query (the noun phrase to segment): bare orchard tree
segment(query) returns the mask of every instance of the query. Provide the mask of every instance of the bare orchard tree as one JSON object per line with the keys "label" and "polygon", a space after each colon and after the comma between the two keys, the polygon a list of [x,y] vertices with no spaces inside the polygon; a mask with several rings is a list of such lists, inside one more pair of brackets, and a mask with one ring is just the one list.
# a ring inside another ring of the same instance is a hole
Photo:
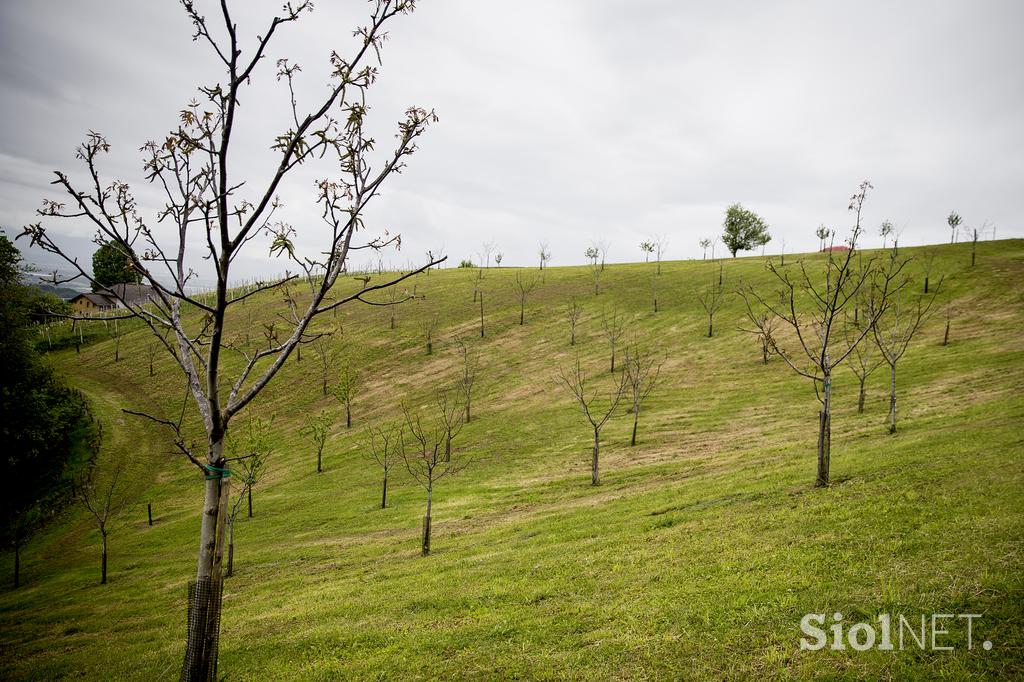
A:
{"label": "bare orchard tree", "polygon": [[703,253],[703,260],[707,260],[707,251],[712,245],[712,240],[705,238],[699,241],[699,245],[702,249]]}
{"label": "bare orchard tree", "polygon": [[497,252],[494,257],[496,266],[499,268],[503,259],[503,255],[501,252]]}
{"label": "bare orchard tree", "polygon": [[316,453],[316,469],[317,473],[322,473],[322,458],[323,454],[330,430],[331,420],[323,409],[316,415],[307,414],[305,417],[305,424],[301,432],[310,440]]}
{"label": "bare orchard tree", "polygon": [[589,267],[593,278],[594,286],[594,296],[599,295],[600,291],[600,278],[603,268],[599,263],[600,252],[596,247],[592,246],[585,251],[585,257],[587,258]]}
{"label": "bare orchard tree", "polygon": [[497,245],[492,241],[488,241],[483,243],[481,252],[479,254],[482,267],[489,269],[492,255],[497,250]]}
{"label": "bare orchard tree", "polygon": [[[849,357],[848,367],[858,380],[858,414],[863,414],[866,396],[866,382],[870,375],[879,368],[884,361],[875,343],[865,341],[861,343],[853,343],[859,338],[864,337],[865,327],[872,319],[870,311],[866,310],[863,315],[856,314],[851,318],[847,310],[844,315],[845,319],[844,329],[847,346],[854,349]],[[867,306],[858,305],[855,310]]]}
{"label": "bare orchard tree", "polygon": [[928,294],[929,290],[930,276],[934,268],[934,264],[937,253],[933,250],[930,249],[923,252],[920,259],[922,264],[922,268],[924,277],[923,293]]}
{"label": "bare orchard tree", "polygon": [[605,268],[606,260],[608,252],[610,249],[610,243],[606,240],[603,239],[596,242],[596,247],[600,254],[600,268],[602,272]]}
{"label": "bare orchard tree", "polygon": [[669,241],[666,235],[660,234],[654,236],[654,242],[656,258],[656,274],[661,276],[661,267],[663,255],[668,246]]}
{"label": "bare orchard tree", "polygon": [[606,310],[602,309],[601,320],[601,329],[602,333],[609,345],[610,353],[610,372],[614,373],[616,366],[616,351],[619,343],[628,326],[629,319],[626,314],[622,313],[616,308],[613,307],[610,314]]}
{"label": "bare orchard tree", "polygon": [[519,324],[523,326],[525,318],[525,305],[529,296],[536,287],[538,282],[536,277],[527,274],[521,269],[516,272],[513,284],[513,289],[519,302],[520,308],[520,313]]}
{"label": "bare orchard tree", "polygon": [[954,315],[955,310],[952,304],[952,300],[949,300],[945,307],[945,327],[942,345],[944,346],[948,345],[951,325],[951,321]]}
{"label": "bare orchard tree", "polygon": [[246,432],[240,440],[240,449],[247,454],[237,457],[239,465],[236,469],[239,478],[243,483],[246,494],[249,518],[253,518],[253,488],[261,482],[266,475],[270,458],[273,452],[273,447],[271,443],[271,429],[273,421],[273,416],[268,420],[258,417],[251,417],[248,421]]}
{"label": "bare orchard tree", "polygon": [[114,343],[114,361],[117,362],[120,360],[119,351],[122,339],[124,334],[124,330],[119,324],[119,318],[115,317],[113,319],[104,321],[106,330],[108,335]]}
{"label": "bare orchard tree", "polygon": [[639,414],[644,402],[657,384],[664,358],[659,357],[649,350],[642,347],[634,340],[633,344],[625,352],[626,359],[624,373],[628,396],[632,400],[630,409],[633,414],[633,425],[630,446],[636,446]]}
{"label": "bare orchard tree", "polygon": [[433,337],[439,323],[439,315],[436,313],[428,313],[426,318],[422,323],[422,330],[425,342],[427,355],[432,355],[433,351]]}
{"label": "bare orchard tree", "polygon": [[897,364],[906,352],[912,339],[928,317],[937,297],[941,284],[941,279],[932,294],[919,296],[912,302],[906,302],[904,291],[898,291],[886,299],[879,293],[871,297],[872,311],[881,310],[874,317],[875,323],[872,327],[875,341],[885,362],[890,367],[890,403],[887,418],[889,434],[897,433]]}
{"label": "bare orchard tree", "polygon": [[362,387],[361,374],[347,358],[343,364],[338,376],[338,380],[331,389],[332,394],[340,404],[344,406],[346,415],[346,428],[351,428],[352,420],[352,404]]}
{"label": "bare orchard tree", "polygon": [[331,344],[332,332],[328,331],[314,339],[313,343],[317,358],[320,374],[321,392],[323,396],[327,396],[329,392],[329,381],[333,373],[335,362]]}
{"label": "bare orchard tree", "polygon": [[[405,419],[405,428],[408,438],[402,436],[401,454],[406,467],[411,476],[423,487],[427,494],[426,512],[424,517],[422,531],[421,552],[425,556],[431,551],[431,519],[433,490],[438,481],[447,476],[455,474],[468,466],[471,460],[465,453],[452,449],[450,431],[446,426],[443,419],[437,418],[424,420],[418,412],[403,404],[403,412]],[[446,444],[449,450],[446,456]]]}
{"label": "bare orchard tree", "polygon": [[464,397],[460,391],[451,391],[447,389],[441,389],[436,393],[435,401],[445,435],[444,461],[450,461],[452,449],[452,442],[461,430],[465,422],[464,402],[460,402]]}
{"label": "bare orchard tree", "polygon": [[[221,564],[228,499],[222,446],[231,421],[267,386],[300,343],[308,340],[307,327],[314,317],[361,298],[368,290],[385,288],[426,268],[413,271],[326,304],[325,297],[345,268],[367,205],[378,195],[388,178],[400,170],[436,114],[416,106],[408,109],[398,127],[396,144],[390,153],[380,154],[365,130],[367,92],[376,79],[378,69],[369,62],[380,55],[389,21],[414,9],[414,0],[373,0],[367,25],[358,28],[351,56],[331,52],[327,86],[307,108],[293,86],[301,70],[287,59],[277,59],[277,77],[288,89],[281,98],[290,105],[284,130],[272,140],[242,140],[244,103],[252,103],[254,118],[263,124],[274,107],[246,93],[276,34],[311,10],[313,2],[288,3],[247,46],[227,0],[221,1],[214,29],[190,0],[181,3],[193,24],[195,41],[209,48],[222,76],[204,75],[198,97],[179,111],[177,128],[142,147],[146,176],[167,199],[154,216],[144,216],[127,182],[102,180],[100,161],[111,145],[100,133],[90,133],[76,153],[87,169],[84,184],[60,171],[54,183],[69,196],[69,203],[47,200],[39,213],[46,220],[63,218],[91,224],[100,244],[111,244],[129,259],[133,270],[153,289],[155,300],[146,306],[121,298],[124,314],[138,317],[159,336],[164,329],[172,330],[165,348],[181,368],[206,431],[205,455],[196,453],[178,436],[176,445],[200,471],[205,489],[195,585],[182,680],[206,679],[216,674],[216,633],[219,629]],[[282,284],[278,281],[233,297],[231,267],[261,233],[272,236],[272,254],[289,259],[305,273],[309,294],[297,323],[285,330],[281,341],[255,353],[228,345],[227,310],[247,296]],[[314,197],[325,225],[309,256],[298,253],[282,202],[283,182],[299,164],[326,163]],[[277,160],[275,169],[264,182],[245,177],[245,158],[230,151],[252,144],[270,147]],[[62,257],[76,274],[93,282],[91,274],[53,238],[42,222],[24,228],[34,245]],[[200,256],[211,264],[216,282],[211,296],[201,300],[188,292]],[[366,242],[365,247],[378,248],[398,240],[396,235]],[[222,363],[224,351],[239,353],[241,363]]]}
{"label": "bare orchard tree", "polygon": [[387,423],[369,428],[368,442],[370,455],[382,471],[381,509],[385,509],[387,505],[388,480],[391,470],[397,462],[401,455],[400,448],[403,436],[403,429],[401,423]]}
{"label": "bare orchard tree", "polygon": [[752,323],[752,327],[739,327],[740,331],[746,332],[754,335],[761,349],[763,364],[767,365],[772,354],[772,338],[777,326],[777,318],[766,311],[749,308],[745,311],[749,321]]}
{"label": "bare orchard tree", "polygon": [[459,359],[460,371],[458,381],[458,386],[462,396],[462,400],[465,410],[465,422],[469,423],[471,419],[471,406],[474,386],[479,365],[479,358],[476,350],[462,339],[456,339],[456,346]]}
{"label": "bare orchard tree", "polygon": [[[773,295],[760,294],[749,286],[739,290],[746,306],[748,319],[756,324],[765,318],[760,313],[765,312],[791,330],[797,344],[796,350],[784,346],[778,334],[761,329],[771,339],[772,349],[796,373],[812,381],[820,404],[818,432],[816,486],[829,486],[832,395],[832,375],[836,367],[862,342],[884,310],[903,265],[889,258],[890,268],[878,268],[873,259],[859,267],[853,260],[861,230],[862,208],[871,183],[864,181],[852,198],[848,209],[855,214],[855,222],[847,251],[828,251],[823,276],[808,271],[805,263],[801,262],[799,279],[795,279],[769,261],[768,269],[782,289]],[[874,279],[877,287],[879,306],[873,309],[860,334],[841,345],[843,314],[850,304],[854,305],[866,282]]]}
{"label": "bare orchard tree", "polygon": [[100,425],[91,440],[92,459],[84,473],[77,478],[75,485],[77,495],[82,504],[93,518],[100,536],[101,546],[101,584],[106,584],[108,571],[108,542],[110,534],[129,501],[127,482],[124,477],[125,459],[127,455],[99,460],[103,431]]}
{"label": "bare orchard tree", "polygon": [[539,266],[539,270],[545,270],[549,261],[551,260],[551,253],[547,241],[541,241],[538,248]]}
{"label": "bare orchard tree", "polygon": [[698,296],[698,300],[708,318],[708,338],[713,337],[714,325],[713,321],[715,315],[725,303],[725,293],[723,275],[723,265],[719,262],[719,267],[718,277],[705,287]]}
{"label": "bare orchard tree", "polygon": [[583,309],[574,296],[566,308],[566,316],[568,320],[570,328],[570,345],[575,345],[576,341],[576,332],[578,324],[582,315]]}
{"label": "bare orchard tree", "polygon": [[[608,392],[608,397],[602,401],[600,393],[589,394],[587,378],[577,355],[575,365],[567,370],[563,368],[559,369],[558,379],[569,391],[592,429],[593,437],[592,462],[592,485],[596,486],[600,484],[599,471],[600,432],[614,413],[626,388],[625,372],[620,372]],[[598,407],[598,403],[606,403],[607,409],[603,410]]]}
{"label": "bare orchard tree", "polygon": [[225,577],[231,577],[233,573],[234,545],[234,528],[235,522],[248,496],[248,486],[243,477],[239,477],[241,484],[241,488],[229,506],[227,522],[227,561],[225,573]]}

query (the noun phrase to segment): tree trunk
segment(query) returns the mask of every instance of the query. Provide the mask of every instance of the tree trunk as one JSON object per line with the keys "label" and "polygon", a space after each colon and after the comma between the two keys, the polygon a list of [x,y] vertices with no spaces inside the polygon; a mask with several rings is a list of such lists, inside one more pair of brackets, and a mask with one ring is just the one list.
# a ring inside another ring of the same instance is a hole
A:
{"label": "tree trunk", "polygon": [[108,557],[107,544],[107,537],[106,532],[101,532],[102,540],[101,567],[101,585],[107,584],[107,561]]}
{"label": "tree trunk", "polygon": [[149,376],[152,377],[154,376],[154,368],[153,361],[154,360],[150,359],[149,366]]}
{"label": "tree trunk", "polygon": [[432,340],[429,334],[428,334],[426,346],[427,354],[430,355],[432,354]]}
{"label": "tree trunk", "polygon": [[470,398],[468,390],[466,397],[465,416],[465,420],[467,424],[471,421]]}
{"label": "tree trunk", "polygon": [[524,304],[521,303],[520,314],[520,319],[519,323],[521,327],[524,323]]}
{"label": "tree trunk", "polygon": [[594,432],[594,441],[592,459],[592,485],[596,486],[599,485],[599,431],[595,427]]}
{"label": "tree trunk", "polygon": [[346,400],[346,428],[351,428],[351,412],[350,403]]}
{"label": "tree trunk", "polygon": [[574,346],[575,344],[575,327],[572,327],[571,332],[571,344],[569,345]]}
{"label": "tree trunk", "polygon": [[708,338],[712,338],[713,336],[713,317],[709,316],[708,337]]}
{"label": "tree trunk", "polygon": [[429,555],[430,549],[431,519],[432,485],[428,487],[427,511],[423,521],[423,528],[421,552],[423,556]]}
{"label": "tree trunk", "polygon": [[485,334],[484,329],[484,313],[483,296],[481,291],[480,300],[480,335],[483,339]]}
{"label": "tree trunk", "polygon": [[831,400],[831,380],[830,375],[826,374],[824,379],[823,400],[822,408],[819,414],[818,459],[817,472],[815,487],[828,487],[830,479],[830,422]]}
{"label": "tree trunk", "polygon": [[151,503],[147,503],[147,507],[148,525],[151,526],[153,525],[152,516],[152,507]]}
{"label": "tree trunk", "polygon": [[247,486],[248,510],[248,517],[251,518],[253,517],[252,490],[252,485]]}
{"label": "tree trunk", "polygon": [[[188,682],[203,682],[215,678],[216,666],[216,645],[219,635],[220,607],[210,603],[221,596],[220,587],[222,579],[222,558],[225,535],[229,486],[230,479],[211,475],[205,480],[204,509],[202,517],[196,579],[189,608],[187,646],[181,679]],[[223,467],[223,439],[211,441],[208,461],[215,467]]]}
{"label": "tree trunk", "polygon": [[860,377],[859,384],[858,413],[861,414],[864,412],[865,398],[865,377]]}
{"label": "tree trunk", "polygon": [[614,346],[611,351],[610,370],[611,374],[615,372],[615,353]]}
{"label": "tree trunk", "polygon": [[634,420],[631,439],[631,446],[636,446],[636,440],[638,423],[638,419],[639,407],[636,405],[634,405]]}
{"label": "tree trunk", "polygon": [[942,346],[948,345],[948,341],[950,329],[950,321],[948,318],[946,323],[944,337]]}
{"label": "tree trunk", "polygon": [[317,473],[322,473],[322,448],[318,448],[317,459]]}
{"label": "tree trunk", "polygon": [[924,279],[924,293],[927,294],[929,290],[929,277],[926,275]]}
{"label": "tree trunk", "polygon": [[890,406],[888,418],[889,426],[889,433],[892,434],[896,433],[897,427],[897,404],[896,381],[896,365],[894,362],[891,366]]}
{"label": "tree trunk", "polygon": [[383,479],[382,491],[381,504],[381,509],[386,509],[387,493],[388,481],[387,472],[385,471]]}

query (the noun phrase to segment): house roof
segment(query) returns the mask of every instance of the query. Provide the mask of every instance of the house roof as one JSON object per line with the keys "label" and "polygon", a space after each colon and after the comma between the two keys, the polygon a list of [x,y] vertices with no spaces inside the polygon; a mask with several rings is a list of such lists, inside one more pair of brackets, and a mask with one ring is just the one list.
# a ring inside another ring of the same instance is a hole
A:
{"label": "house roof", "polygon": [[107,289],[101,290],[100,293],[111,298],[117,303],[119,299],[129,304],[145,303],[155,298],[155,290],[151,287],[147,285],[137,284],[117,284]]}
{"label": "house roof", "polygon": [[115,304],[115,300],[112,297],[102,293],[83,293],[76,296],[69,301],[73,304],[80,299],[85,299],[99,307],[111,307]]}

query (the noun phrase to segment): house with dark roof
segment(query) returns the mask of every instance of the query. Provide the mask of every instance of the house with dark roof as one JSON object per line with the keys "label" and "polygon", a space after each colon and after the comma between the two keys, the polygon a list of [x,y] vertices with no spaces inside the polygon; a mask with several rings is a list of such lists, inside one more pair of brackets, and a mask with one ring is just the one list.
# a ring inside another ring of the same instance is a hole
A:
{"label": "house with dark roof", "polygon": [[156,299],[155,290],[150,286],[138,284],[118,284],[108,288],[95,292],[79,294],[69,301],[73,311],[79,314],[88,314],[120,308],[124,308],[125,304],[133,306],[141,306]]}
{"label": "house with dark roof", "polygon": [[79,314],[89,314],[109,310],[116,307],[116,302],[113,297],[102,293],[83,293],[72,298],[69,302],[74,313]]}

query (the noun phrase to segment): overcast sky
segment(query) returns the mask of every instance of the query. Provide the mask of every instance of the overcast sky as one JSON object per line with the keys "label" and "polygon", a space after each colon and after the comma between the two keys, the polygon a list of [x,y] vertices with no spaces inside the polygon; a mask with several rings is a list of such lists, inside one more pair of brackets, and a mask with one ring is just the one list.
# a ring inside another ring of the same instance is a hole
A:
{"label": "overcast sky", "polygon": [[[534,264],[539,241],[548,241],[556,264],[581,263],[585,248],[598,238],[611,243],[610,260],[640,260],[639,242],[657,233],[668,237],[668,259],[700,257],[699,239],[719,234],[726,205],[739,201],[768,221],[773,238],[768,251],[816,249],[815,228],[822,222],[846,234],[852,223],[847,200],[864,178],[875,184],[866,204],[867,245],[881,244],[877,226],[887,218],[903,231],[902,244],[949,242],[946,215],[956,209],[967,226],[995,225],[998,238],[1024,235],[1019,217],[1024,190],[1024,42],[1024,2],[760,2],[423,0],[414,15],[393,21],[379,80],[371,92],[373,129],[382,151],[390,147],[395,124],[408,104],[436,109],[441,122],[429,130],[404,174],[393,179],[368,216],[369,228],[402,233],[403,250],[387,258],[397,264],[423,260],[425,250],[443,248],[453,261],[475,257],[484,241],[495,241],[507,264]],[[56,168],[83,177],[73,151],[89,129],[103,132],[115,147],[102,167],[108,178],[130,181],[149,220],[160,200],[142,178],[139,146],[174,127],[178,111],[202,85],[223,79],[207,45],[191,41],[191,27],[178,3],[166,0],[0,2],[0,222],[10,236],[30,221],[42,198],[58,196],[48,184]],[[366,3],[318,0],[315,13],[283,30],[242,101],[233,168],[255,189],[275,167],[268,145],[287,125],[286,90],[273,79],[275,59],[285,56],[302,65],[300,107],[325,90],[328,53],[352,51],[351,29],[365,20]],[[309,236],[318,221],[311,179],[335,172],[323,166],[310,169],[282,190],[287,220]],[[240,33],[251,41],[281,5],[276,2],[236,2]],[[285,269],[260,246],[238,263],[237,276],[251,277]],[[87,260],[93,249],[87,224],[54,223],[69,247]],[[198,1],[213,23],[218,7]]]}

